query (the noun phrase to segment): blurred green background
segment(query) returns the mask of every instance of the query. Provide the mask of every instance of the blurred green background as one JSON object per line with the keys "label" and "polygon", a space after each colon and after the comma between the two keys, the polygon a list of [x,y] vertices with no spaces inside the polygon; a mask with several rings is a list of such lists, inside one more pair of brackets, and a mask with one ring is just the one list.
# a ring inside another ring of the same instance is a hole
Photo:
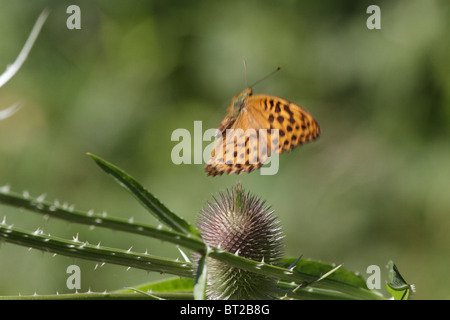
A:
{"label": "blurred green background", "polygon": [[[13,192],[28,191],[33,197],[45,193],[47,199],[74,204],[77,209],[94,211],[156,225],[156,220],[85,155],[89,151],[117,165],[135,177],[173,211],[194,223],[198,211],[216,192],[232,187],[238,182],[272,206],[285,229],[285,255],[306,257],[337,263],[366,277],[366,268],[371,265],[380,265],[383,287],[387,276],[386,263],[393,259],[406,281],[416,285],[415,299],[446,299],[450,298],[450,86],[449,1],[221,1],[17,1],[0,0],[0,70],[14,61],[40,12],[48,6],[51,13],[28,59],[17,75],[0,90],[0,110],[18,101],[23,103],[22,109],[12,117],[0,122],[0,185],[10,185]],[[217,127],[224,115],[232,97],[245,88],[243,59],[247,60],[248,83],[253,83],[281,64],[283,70],[256,86],[254,92],[284,97],[301,105],[317,119],[324,131],[320,139],[281,156],[279,173],[265,177],[256,172],[249,175],[206,177],[203,164],[174,165],[171,160],[171,150],[179,142],[171,141],[171,133],[178,128],[186,128],[193,134],[194,121],[202,121],[204,130]],[[0,249],[0,295],[66,293],[66,267],[74,263],[81,267],[82,291],[100,291],[117,289],[169,276],[110,265],[95,269],[96,263],[58,256],[2,242]],[[41,226],[46,233],[70,239],[78,233],[80,240],[142,252],[173,258],[181,257],[175,246],[147,238],[71,224],[13,208],[0,205],[0,219],[32,231]],[[368,30],[366,7],[377,3],[381,9],[381,30]],[[72,3],[81,8],[81,31],[66,28],[67,8]]]}

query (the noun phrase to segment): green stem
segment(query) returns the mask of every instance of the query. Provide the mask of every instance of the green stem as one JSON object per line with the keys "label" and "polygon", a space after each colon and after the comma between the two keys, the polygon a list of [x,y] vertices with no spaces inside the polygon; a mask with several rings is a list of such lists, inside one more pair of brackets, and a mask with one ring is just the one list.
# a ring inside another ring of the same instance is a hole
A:
{"label": "green stem", "polygon": [[98,214],[91,214],[76,210],[70,210],[45,201],[39,201],[33,198],[25,198],[19,194],[10,192],[8,193],[0,193],[0,203],[29,210],[38,213],[65,220],[71,222],[85,225],[102,227],[120,231],[129,232],[135,234],[151,237],[186,247],[199,252],[203,252],[206,248],[201,239],[191,235],[167,230],[160,229],[147,225],[108,217],[104,217]]}
{"label": "green stem", "polygon": [[72,241],[42,234],[38,232],[31,234],[28,232],[0,225],[0,239],[4,239],[7,242],[67,256],[94,261],[101,263],[108,263],[152,271],[172,274],[176,274],[182,277],[193,277],[192,264],[175,261],[171,259],[157,257],[147,254],[141,254],[125,250],[109,248],[97,245],[93,245],[86,242]]}
{"label": "green stem", "polygon": [[[157,300],[157,298],[147,295],[140,293],[114,293],[116,292],[108,293],[109,292],[101,293],[97,293],[91,292],[89,293],[59,294],[55,295],[39,295],[17,296],[0,296],[0,300]],[[180,293],[172,292],[158,292],[153,295],[159,298],[170,300],[193,300],[193,294],[184,292]]]}
{"label": "green stem", "polygon": [[282,280],[289,282],[300,283],[310,283],[314,282],[313,287],[341,292],[352,296],[356,299],[386,299],[377,292],[360,287],[356,287],[333,279],[326,278],[316,282],[318,276],[296,271],[292,271],[287,269],[247,259],[225,251],[215,248],[211,248],[209,255],[209,257],[225,262],[234,267]]}

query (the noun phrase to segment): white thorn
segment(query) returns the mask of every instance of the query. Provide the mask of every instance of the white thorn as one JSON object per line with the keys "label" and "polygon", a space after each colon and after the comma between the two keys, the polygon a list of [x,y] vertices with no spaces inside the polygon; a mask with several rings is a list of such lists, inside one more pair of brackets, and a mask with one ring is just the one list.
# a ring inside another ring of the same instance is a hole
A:
{"label": "white thorn", "polygon": [[5,186],[1,186],[0,189],[0,193],[8,193],[10,190],[10,186],[8,185],[3,185]]}
{"label": "white thorn", "polygon": [[38,235],[43,233],[43,232],[39,226],[33,233],[33,235]]}
{"label": "white thorn", "polygon": [[177,248],[181,254],[185,261],[186,262],[190,263],[191,262],[187,256],[181,249],[182,248],[177,247]]}
{"label": "white thorn", "polygon": [[36,201],[40,203],[44,201],[46,196],[46,194],[45,193],[41,194],[41,195],[37,197]]}

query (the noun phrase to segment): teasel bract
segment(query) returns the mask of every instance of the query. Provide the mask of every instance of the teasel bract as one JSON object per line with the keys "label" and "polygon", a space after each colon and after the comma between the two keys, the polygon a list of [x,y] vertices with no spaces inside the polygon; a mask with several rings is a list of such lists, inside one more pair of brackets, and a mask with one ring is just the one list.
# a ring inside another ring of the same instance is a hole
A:
{"label": "teasel bract", "polygon": [[[281,258],[283,243],[283,236],[279,222],[273,214],[273,210],[262,201],[243,189],[242,185],[238,184],[235,188],[220,193],[200,211],[198,219],[198,228],[203,239],[208,246],[215,247],[252,260],[272,264]],[[206,295],[208,299],[226,299],[235,300],[272,299],[276,284],[275,280],[262,275],[230,266],[224,262],[208,257],[207,262],[208,269]]]}

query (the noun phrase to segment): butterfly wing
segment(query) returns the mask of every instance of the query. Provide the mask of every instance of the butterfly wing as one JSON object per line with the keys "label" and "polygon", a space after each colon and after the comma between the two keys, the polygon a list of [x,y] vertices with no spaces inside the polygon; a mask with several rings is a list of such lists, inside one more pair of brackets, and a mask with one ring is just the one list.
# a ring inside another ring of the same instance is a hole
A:
{"label": "butterfly wing", "polygon": [[278,149],[279,154],[291,150],[297,146],[317,139],[321,133],[321,129],[317,121],[306,111],[296,104],[282,98],[264,95],[250,96],[247,108],[252,117],[259,120],[262,129],[278,129],[279,140],[277,141],[275,136],[270,141],[274,148]]}
{"label": "butterfly wing", "polygon": [[259,145],[263,146],[267,145],[267,140],[261,139],[261,143],[257,142],[259,135],[259,125],[257,120],[252,118],[247,110],[243,108],[235,120],[227,121],[228,126],[223,129],[220,135],[217,136],[213,146],[211,157],[207,163],[206,168],[207,174],[212,176],[221,175],[225,172],[229,174],[235,173],[239,174],[245,172],[250,172],[261,167],[263,162],[267,160],[267,155],[258,156],[258,149]]}
{"label": "butterfly wing", "polygon": [[261,167],[265,162],[272,151],[280,153],[291,150],[301,144],[314,140],[320,136],[320,126],[312,116],[296,104],[281,98],[264,95],[256,95],[247,97],[244,105],[235,120],[222,121],[220,129],[222,134],[216,138],[212,155],[206,166],[206,173],[211,176],[222,175],[225,171],[229,174],[236,173],[251,172]]}

